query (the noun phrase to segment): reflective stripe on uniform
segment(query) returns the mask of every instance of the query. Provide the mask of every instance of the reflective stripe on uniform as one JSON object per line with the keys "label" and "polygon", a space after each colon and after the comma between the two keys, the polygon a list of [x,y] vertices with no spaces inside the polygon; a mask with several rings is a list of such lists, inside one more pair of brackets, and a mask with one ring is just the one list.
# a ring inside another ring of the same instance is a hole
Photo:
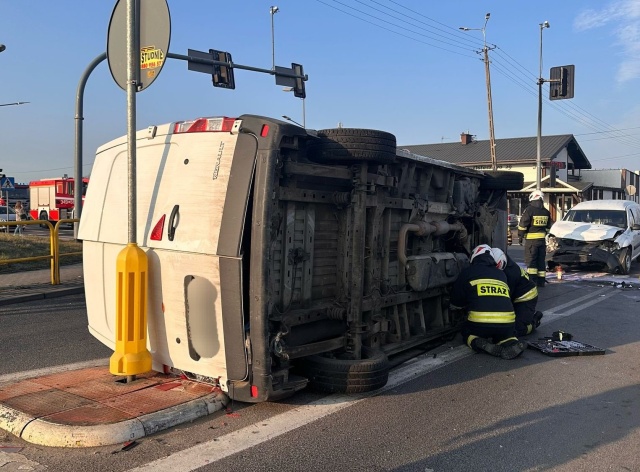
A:
{"label": "reflective stripe on uniform", "polygon": [[466,345],[467,344],[470,348],[471,346],[471,344],[474,339],[478,338],[478,336],[474,335],[469,335],[467,339]]}
{"label": "reflective stripe on uniform", "polygon": [[497,343],[499,345],[503,344],[504,343],[510,341],[516,341],[517,343],[518,339],[515,337],[511,337],[506,339],[505,339]]}
{"label": "reflective stripe on uniform", "polygon": [[515,312],[488,312],[470,311],[468,315],[468,321],[472,322],[481,323],[506,324],[515,322]]}
{"label": "reflective stripe on uniform", "polygon": [[494,279],[474,279],[476,280],[471,280],[470,283],[473,287],[479,284],[489,284],[501,286],[508,289],[508,284],[502,281]]}
{"label": "reflective stripe on uniform", "polygon": [[527,228],[519,226],[516,228],[520,231],[526,231],[527,229]]}
{"label": "reflective stripe on uniform", "polygon": [[538,277],[545,278],[546,276],[546,271],[538,271],[537,274]]}
{"label": "reflective stripe on uniform", "polygon": [[525,237],[527,239],[542,239],[546,237],[546,233],[535,232],[533,233],[529,232],[531,233],[527,233]]}
{"label": "reflective stripe on uniform", "polygon": [[538,296],[538,294],[537,287],[533,287],[533,288],[521,296],[515,299],[513,303],[525,302],[531,300],[536,297]]}
{"label": "reflective stripe on uniform", "polygon": [[530,275],[537,275],[538,273],[538,272],[537,268],[533,267],[528,267],[527,269],[527,273]]}

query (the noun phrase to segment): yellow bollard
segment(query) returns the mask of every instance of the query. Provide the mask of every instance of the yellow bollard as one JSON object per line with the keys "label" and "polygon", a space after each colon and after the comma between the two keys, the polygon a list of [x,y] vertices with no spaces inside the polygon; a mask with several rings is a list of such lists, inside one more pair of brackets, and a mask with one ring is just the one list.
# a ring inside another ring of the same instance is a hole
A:
{"label": "yellow bollard", "polygon": [[118,255],[116,265],[116,349],[110,360],[110,373],[114,375],[121,375],[132,376],[150,371],[152,364],[151,355],[147,349],[147,302],[148,280],[148,260],[146,254],[134,243],[129,243]]}

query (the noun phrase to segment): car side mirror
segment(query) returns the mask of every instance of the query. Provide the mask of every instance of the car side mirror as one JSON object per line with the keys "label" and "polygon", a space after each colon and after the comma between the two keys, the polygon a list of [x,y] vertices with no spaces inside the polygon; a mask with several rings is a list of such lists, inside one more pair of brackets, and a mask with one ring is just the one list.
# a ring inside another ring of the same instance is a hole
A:
{"label": "car side mirror", "polygon": [[633,230],[640,231],[640,224],[636,224],[632,225],[631,229]]}

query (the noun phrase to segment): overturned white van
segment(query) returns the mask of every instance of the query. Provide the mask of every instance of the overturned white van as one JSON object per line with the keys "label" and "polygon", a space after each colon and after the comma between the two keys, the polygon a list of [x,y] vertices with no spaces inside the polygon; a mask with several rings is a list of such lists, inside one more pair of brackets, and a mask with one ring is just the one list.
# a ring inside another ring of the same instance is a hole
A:
{"label": "overturned white van", "polygon": [[[308,385],[327,392],[363,392],[386,384],[391,361],[417,348],[436,344],[455,335],[461,322],[449,310],[449,292],[453,281],[467,264],[469,251],[480,242],[506,248],[506,190],[522,188],[522,173],[507,172],[484,173],[396,150],[395,136],[382,131],[339,128],[314,132],[271,118],[243,114],[238,118],[204,118],[154,127],[137,133],[137,242],[149,259],[148,342],[155,370],[178,370],[193,378],[220,385],[232,398],[250,402],[281,399]],[[84,275],[90,332],[108,347],[115,347],[116,256],[127,243],[127,145],[125,136],[101,147],[97,152],[78,233],[84,244]]]}

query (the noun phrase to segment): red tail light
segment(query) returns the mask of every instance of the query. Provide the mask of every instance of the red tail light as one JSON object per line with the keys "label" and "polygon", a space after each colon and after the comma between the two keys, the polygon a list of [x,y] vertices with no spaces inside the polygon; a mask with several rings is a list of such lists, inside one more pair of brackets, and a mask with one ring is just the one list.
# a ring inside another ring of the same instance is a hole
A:
{"label": "red tail light", "polygon": [[262,127],[261,132],[261,137],[265,137],[268,135],[269,131],[269,125],[264,124]]}
{"label": "red tail light", "polygon": [[174,134],[197,132],[227,132],[231,131],[236,120],[236,118],[222,117],[218,117],[214,118],[199,118],[199,119],[175,123],[174,128]]}
{"label": "red tail light", "polygon": [[156,224],[151,233],[150,239],[152,240],[161,241],[162,239],[165,219],[167,215],[163,215],[160,219]]}
{"label": "red tail light", "polygon": [[251,397],[256,398],[258,397],[258,390],[257,386],[253,385],[252,384],[250,391],[250,393]]}

